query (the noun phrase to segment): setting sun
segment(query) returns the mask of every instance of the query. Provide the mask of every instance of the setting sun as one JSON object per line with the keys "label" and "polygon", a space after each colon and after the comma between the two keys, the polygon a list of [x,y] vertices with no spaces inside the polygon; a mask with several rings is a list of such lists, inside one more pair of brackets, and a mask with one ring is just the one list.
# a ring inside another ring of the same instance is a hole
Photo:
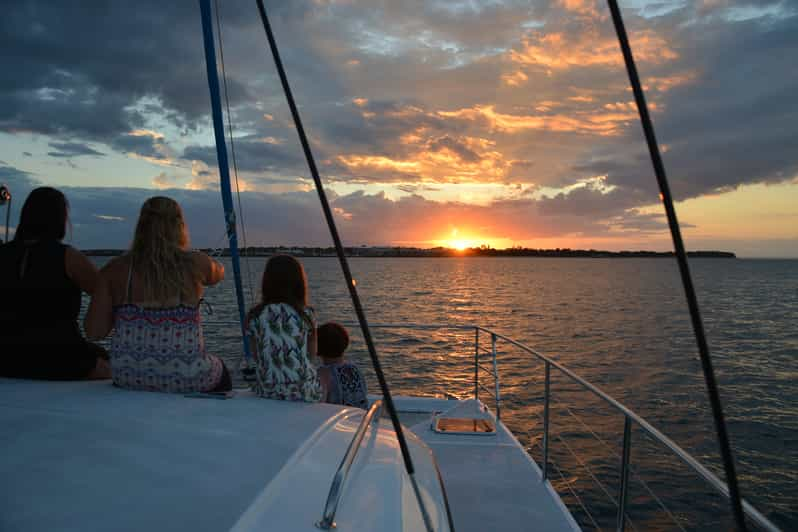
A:
{"label": "setting sun", "polygon": [[469,234],[465,234],[457,228],[453,228],[447,238],[443,238],[435,242],[441,246],[459,251],[463,251],[467,249],[489,244],[489,239],[475,237]]}

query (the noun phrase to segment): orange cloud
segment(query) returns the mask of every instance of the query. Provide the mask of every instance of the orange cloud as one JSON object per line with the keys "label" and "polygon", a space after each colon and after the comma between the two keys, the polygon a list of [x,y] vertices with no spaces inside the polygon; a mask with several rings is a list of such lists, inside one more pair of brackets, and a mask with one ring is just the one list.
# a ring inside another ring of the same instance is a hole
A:
{"label": "orange cloud", "polygon": [[595,18],[599,18],[600,16],[594,0],[559,0],[558,4],[565,9],[570,11]]}
{"label": "orange cloud", "polygon": [[418,133],[402,136],[402,142],[411,149],[411,153],[403,158],[367,155],[352,155],[338,156],[337,161],[352,170],[376,174],[387,171],[401,172],[405,174],[410,174],[420,181],[457,183],[462,182],[501,182],[508,175],[514,161],[505,159],[503,154],[495,149],[495,143],[487,139],[465,136],[455,139],[447,137],[442,138],[428,138]]}
{"label": "orange cloud", "polygon": [[677,74],[672,76],[662,77],[650,77],[645,79],[643,87],[646,90],[654,89],[663,92],[667,91],[678,86],[693,82],[698,76],[696,72],[686,72],[688,73]]}
{"label": "orange cloud", "polygon": [[419,166],[417,161],[405,161],[392,159],[388,157],[382,156],[353,155],[347,156],[338,156],[337,160],[346,166],[353,169],[377,169],[382,170],[413,171],[418,170]]}
{"label": "orange cloud", "polygon": [[519,70],[512,73],[505,74],[502,76],[502,80],[506,85],[515,87],[520,86],[528,80],[528,76],[521,71]]}
{"label": "orange cloud", "polygon": [[[508,55],[512,61],[524,65],[537,65],[556,70],[569,69],[575,67],[598,66],[623,66],[623,59],[617,42],[613,39],[603,39],[593,30],[589,30],[576,36],[572,36],[562,33],[539,34],[532,38],[525,39],[521,50],[511,50]],[[678,59],[678,54],[668,46],[664,39],[651,30],[646,30],[633,33],[631,38],[633,52],[637,61],[659,64]]]}
{"label": "orange cloud", "polygon": [[559,114],[549,115],[514,115],[497,112],[493,106],[478,106],[448,112],[442,111],[437,113],[443,117],[473,120],[483,119],[487,121],[491,129],[511,133],[530,129],[564,132],[594,133],[601,135],[614,135],[619,133],[619,127],[637,116],[632,112],[614,112],[610,113],[582,112],[577,112],[572,115]]}
{"label": "orange cloud", "polygon": [[150,137],[156,140],[162,141],[164,139],[164,135],[155,131],[146,129],[136,129],[129,132],[128,135],[138,137]]}

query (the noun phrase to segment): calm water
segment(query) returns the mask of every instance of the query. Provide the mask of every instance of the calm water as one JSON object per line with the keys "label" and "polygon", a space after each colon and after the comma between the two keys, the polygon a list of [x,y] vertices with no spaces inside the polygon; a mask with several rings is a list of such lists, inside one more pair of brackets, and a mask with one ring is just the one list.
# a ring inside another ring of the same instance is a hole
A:
{"label": "calm water", "polygon": [[[536,258],[404,259],[355,258],[350,262],[370,323],[479,324],[523,342],[561,362],[633,409],[722,477],[714,431],[699,362],[675,261],[664,259],[542,259]],[[798,261],[699,259],[691,262],[732,440],[743,495],[783,529],[798,529],[798,288]],[[584,529],[614,527],[615,506],[608,496],[617,497],[623,416],[552,371],[552,481]],[[701,480],[640,430],[632,430],[632,462],[634,466],[627,507],[634,529],[678,529],[651,494],[662,500],[684,529],[729,529],[727,504],[706,487]],[[441,395],[446,392],[465,397],[473,393],[473,331],[385,331],[372,331],[394,394]],[[542,424],[543,365],[533,357],[502,342],[498,343],[503,419],[540,464]],[[309,279],[311,299],[320,320],[356,321],[336,259],[310,258],[303,260]],[[205,293],[215,312],[208,320],[236,320],[230,261],[227,281]],[[205,335],[212,350],[237,363],[238,330],[231,326],[207,326]],[[350,355],[367,371],[372,392],[378,391],[359,334],[355,333]],[[250,267],[256,290],[265,259],[251,259]],[[492,384],[488,374],[481,375],[486,386]]]}

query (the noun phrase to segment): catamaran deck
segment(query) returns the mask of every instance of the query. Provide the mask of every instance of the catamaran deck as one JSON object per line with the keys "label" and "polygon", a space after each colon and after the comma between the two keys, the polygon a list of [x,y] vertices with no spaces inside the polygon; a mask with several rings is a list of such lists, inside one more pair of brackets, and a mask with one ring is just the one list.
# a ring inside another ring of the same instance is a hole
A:
{"label": "catamaran deck", "polygon": [[[124,391],[104,382],[46,382],[0,379],[0,478],[0,530],[249,530],[260,529],[315,530],[335,471],[362,416],[362,411],[332,405],[268,401],[241,392],[232,400],[192,399],[181,395]],[[440,435],[430,430],[428,418],[411,429],[432,448],[442,475],[457,530],[575,530],[579,529],[549,484],[541,482],[539,469],[502,424],[495,436]],[[336,519],[339,530],[413,530],[413,511],[408,512],[407,483],[402,480],[401,461],[393,430],[384,419],[379,430],[366,440],[345,489]],[[454,407],[458,401],[397,397],[397,407],[417,419]],[[429,486],[429,472],[420,459],[416,475]],[[424,454],[423,447],[411,441],[414,460]],[[435,503],[431,488],[424,495]],[[440,524],[442,517],[438,510],[433,519]]]}
{"label": "catamaran deck", "polygon": [[513,530],[570,531],[581,530],[549,482],[543,482],[540,469],[503,423],[496,423],[496,436],[478,435],[447,435],[433,431],[430,423],[432,414],[449,411],[460,402],[443,399],[407,397],[398,396],[393,399],[402,419],[402,414],[426,419],[408,427],[432,449],[437,459],[447,492],[452,513],[455,517],[455,528],[459,532],[494,530]]}

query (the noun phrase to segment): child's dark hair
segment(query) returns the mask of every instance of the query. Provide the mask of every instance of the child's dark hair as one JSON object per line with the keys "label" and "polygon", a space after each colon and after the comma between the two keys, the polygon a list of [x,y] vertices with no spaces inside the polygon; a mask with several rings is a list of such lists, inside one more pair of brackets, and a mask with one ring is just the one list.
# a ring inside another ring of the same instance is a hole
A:
{"label": "child's dark hair", "polygon": [[261,289],[262,297],[261,302],[250,310],[248,318],[251,319],[259,315],[266,305],[281,303],[287,304],[294,308],[302,317],[307,306],[307,282],[304,270],[300,262],[295,258],[289,255],[274,255],[267,262],[263,273]]}
{"label": "child's dark hair", "polygon": [[329,322],[320,326],[317,331],[318,346],[317,351],[318,355],[323,358],[338,358],[342,356],[349,345],[349,335],[345,327],[335,322]]}
{"label": "child's dark hair", "polygon": [[68,201],[62,192],[52,187],[39,187],[30,192],[22,207],[19,221],[15,234],[14,240],[22,241],[27,240],[43,240],[47,239],[62,240],[66,234],[68,211]]}

